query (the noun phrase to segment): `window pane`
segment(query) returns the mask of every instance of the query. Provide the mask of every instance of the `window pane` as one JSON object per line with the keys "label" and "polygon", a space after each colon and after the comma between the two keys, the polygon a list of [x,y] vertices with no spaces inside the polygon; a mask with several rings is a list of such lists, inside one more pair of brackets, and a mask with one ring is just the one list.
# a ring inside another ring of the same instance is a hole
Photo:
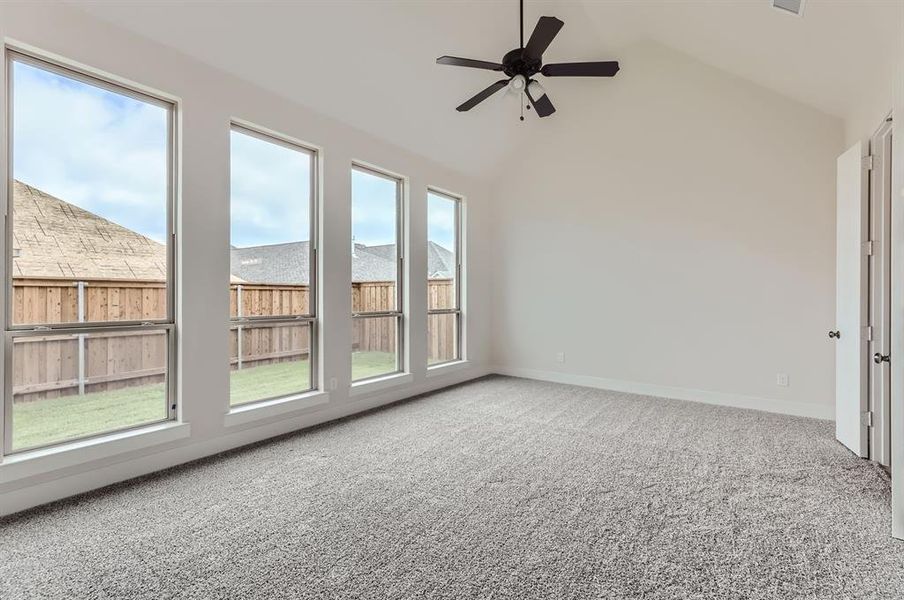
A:
{"label": "window pane", "polygon": [[428,309],[457,308],[456,284],[458,236],[457,218],[458,201],[429,191],[427,216],[428,222],[428,243],[427,254],[428,276]]}
{"label": "window pane", "polygon": [[312,389],[311,362],[311,324],[299,324],[261,324],[232,326],[230,333],[230,405],[235,405],[296,394]]}
{"label": "window pane", "polygon": [[12,61],[13,116],[12,271],[11,321],[13,325],[160,319],[167,319],[169,175],[168,171],[169,109],[22,62]]}
{"label": "window pane", "polygon": [[12,373],[12,449],[17,450],[57,443],[73,439],[168,419],[166,386],[167,332],[162,330],[139,331],[15,337],[13,341]]}
{"label": "window pane", "polygon": [[313,153],[235,128],[231,132],[230,200],[231,234],[230,258],[231,266],[230,288],[232,317],[259,316],[294,316],[311,314],[309,300],[312,202],[311,198]]}
{"label": "window pane", "polygon": [[428,365],[457,360],[459,356],[458,347],[458,323],[459,315],[455,313],[428,314]]}
{"label": "window pane", "polygon": [[352,381],[393,373],[399,371],[397,338],[399,317],[367,317],[353,319],[352,362]]}
{"label": "window pane", "polygon": [[398,309],[398,297],[395,292],[398,276],[397,220],[398,216],[398,181],[357,169],[352,169],[352,298],[353,312],[393,311]]}

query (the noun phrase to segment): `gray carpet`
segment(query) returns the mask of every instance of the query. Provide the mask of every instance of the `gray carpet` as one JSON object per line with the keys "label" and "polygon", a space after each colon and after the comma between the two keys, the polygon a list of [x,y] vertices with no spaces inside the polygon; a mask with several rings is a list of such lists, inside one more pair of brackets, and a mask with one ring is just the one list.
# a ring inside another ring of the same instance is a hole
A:
{"label": "gray carpet", "polygon": [[237,451],[15,516],[0,523],[0,598],[282,599],[299,598],[468,598],[818,599],[904,598],[904,544],[890,539],[889,479],[882,470],[837,446],[828,422],[494,376],[355,418]]}

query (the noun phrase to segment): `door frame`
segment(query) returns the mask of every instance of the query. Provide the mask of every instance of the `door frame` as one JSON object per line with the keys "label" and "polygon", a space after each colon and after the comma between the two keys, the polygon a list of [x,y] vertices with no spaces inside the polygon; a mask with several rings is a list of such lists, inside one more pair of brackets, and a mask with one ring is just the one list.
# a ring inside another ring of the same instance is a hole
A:
{"label": "door frame", "polygon": [[[891,258],[892,231],[891,218],[893,121],[890,113],[870,139],[869,146],[870,165],[869,178],[869,238],[871,247],[868,270],[869,284],[869,323],[872,333],[870,344],[869,356],[889,356],[891,352],[891,287],[892,283]],[[868,374],[868,410],[872,418],[868,428],[869,459],[887,467],[891,465],[891,389],[891,363],[870,360]]]}
{"label": "door frame", "polygon": [[[904,541],[904,375],[904,371],[895,363],[891,364],[891,456],[892,535]],[[891,264],[893,273],[904,269],[904,134],[896,131],[895,122],[904,118],[904,63],[898,70],[894,84],[892,190],[892,251]],[[904,277],[892,277],[892,357],[904,357],[904,323],[900,317],[904,315]],[[904,53],[904,36],[900,37],[899,49]]]}

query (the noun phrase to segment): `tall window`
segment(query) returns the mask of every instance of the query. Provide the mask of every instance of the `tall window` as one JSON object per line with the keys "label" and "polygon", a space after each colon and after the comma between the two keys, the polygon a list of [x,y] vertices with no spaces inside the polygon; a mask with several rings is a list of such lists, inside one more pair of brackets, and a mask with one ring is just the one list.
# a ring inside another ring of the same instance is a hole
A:
{"label": "tall window", "polygon": [[230,346],[230,406],[302,394],[315,387],[316,329],[316,228],[315,175],[316,153],[307,147],[234,124],[231,131],[230,193],[231,234],[230,253]]}
{"label": "tall window", "polygon": [[402,182],[397,179],[356,165],[352,171],[352,299],[353,322],[352,343],[352,381],[358,381],[402,371],[401,346],[403,340],[401,222]]}
{"label": "tall window", "polygon": [[175,415],[172,373],[174,340],[173,237],[173,104],[57,65],[10,51],[7,61],[11,148],[8,188],[5,327],[7,362],[4,384],[3,452],[8,454],[172,419]]}
{"label": "tall window", "polygon": [[461,201],[457,198],[431,190],[428,194],[427,218],[428,222],[427,239],[428,319],[427,327],[428,339],[428,365],[436,365],[461,359],[461,288],[460,284],[461,266],[460,238],[461,222]]}

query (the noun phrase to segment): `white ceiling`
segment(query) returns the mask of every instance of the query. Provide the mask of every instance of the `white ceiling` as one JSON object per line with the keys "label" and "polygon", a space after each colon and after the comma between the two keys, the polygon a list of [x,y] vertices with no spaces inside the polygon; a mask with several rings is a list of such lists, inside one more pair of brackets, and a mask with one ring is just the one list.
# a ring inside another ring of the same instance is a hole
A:
{"label": "white ceiling", "polygon": [[[456,113],[455,106],[499,77],[495,73],[435,65],[434,60],[443,53],[495,61],[518,44],[516,0],[406,0],[205,3],[191,2],[69,0],[79,8],[387,140],[476,176],[491,176],[499,163],[535,128],[554,127],[556,118],[568,118],[564,112],[545,120],[517,121],[518,102],[514,97],[488,102],[469,113]],[[892,77],[904,0],[808,0],[803,19],[774,10],[769,0],[607,0],[563,1],[527,0],[525,12],[527,36],[540,15],[555,15],[567,23],[544,58],[549,62],[619,58],[619,49],[650,39],[842,118],[850,116]],[[587,88],[612,82],[586,81]]]}

